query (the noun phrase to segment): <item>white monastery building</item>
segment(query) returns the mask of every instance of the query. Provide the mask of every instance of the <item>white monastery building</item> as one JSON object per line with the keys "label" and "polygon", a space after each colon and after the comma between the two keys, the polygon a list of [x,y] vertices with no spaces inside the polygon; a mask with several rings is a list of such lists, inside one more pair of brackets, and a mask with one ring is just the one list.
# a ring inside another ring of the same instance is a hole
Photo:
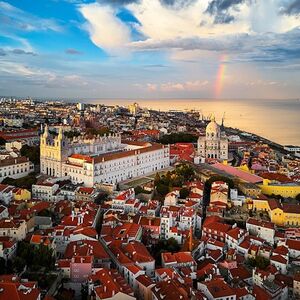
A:
{"label": "white monastery building", "polygon": [[120,134],[100,137],[87,138],[82,136],[72,139],[65,138],[61,127],[56,138],[49,134],[47,124],[40,140],[40,157],[41,173],[56,177],[70,176],[73,183],[82,183],[86,186],[92,186],[97,183],[115,183],[132,178],[160,170],[169,166],[170,162],[169,147],[164,145],[152,143],[138,142],[130,142],[122,143]]}
{"label": "white monastery building", "polygon": [[216,122],[214,117],[211,121],[206,128],[206,132],[205,136],[200,136],[198,140],[198,155],[204,158],[213,159],[224,160],[228,160],[228,140],[225,134],[225,132],[221,132],[220,126]]}

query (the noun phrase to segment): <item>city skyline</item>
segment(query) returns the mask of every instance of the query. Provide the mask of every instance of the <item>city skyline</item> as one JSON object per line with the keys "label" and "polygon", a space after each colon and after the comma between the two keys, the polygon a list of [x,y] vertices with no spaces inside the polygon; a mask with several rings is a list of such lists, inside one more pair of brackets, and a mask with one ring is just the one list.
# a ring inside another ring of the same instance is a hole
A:
{"label": "city skyline", "polygon": [[18,96],[76,98],[239,98],[299,98],[300,54],[300,2],[296,0],[259,1],[241,0],[213,0],[209,1],[193,0],[150,0],[89,1],[65,0],[31,1],[13,1],[0,1],[0,94]]}

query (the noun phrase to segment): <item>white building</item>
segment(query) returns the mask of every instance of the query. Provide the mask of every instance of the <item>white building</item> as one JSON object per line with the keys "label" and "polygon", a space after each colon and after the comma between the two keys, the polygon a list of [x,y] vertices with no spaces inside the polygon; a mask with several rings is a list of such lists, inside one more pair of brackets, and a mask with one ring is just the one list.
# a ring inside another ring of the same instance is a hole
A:
{"label": "white building", "polygon": [[131,178],[144,175],[168,167],[170,163],[169,152],[169,147],[160,144],[140,143],[121,143],[121,135],[112,135],[101,137],[96,137],[92,139],[78,138],[71,140],[65,138],[61,128],[57,137],[54,138],[49,135],[47,125],[44,133],[41,137],[41,173],[56,177],[66,176],[70,176],[73,184],[82,183],[86,186],[92,186],[98,183],[116,183]]}
{"label": "white building", "polygon": [[30,173],[34,171],[34,167],[33,163],[29,161],[30,160],[26,157],[23,156],[15,158],[11,158],[0,160],[0,182],[1,182],[7,177],[9,177],[15,179],[21,178],[26,176]]}
{"label": "white building", "polygon": [[216,123],[214,117],[206,128],[206,135],[198,137],[198,147],[197,151],[199,156],[206,158],[211,158],[221,160],[228,160],[228,140],[224,132],[221,132],[220,126]]}
{"label": "white building", "polygon": [[48,182],[45,182],[41,183],[32,185],[32,198],[41,200],[46,201],[51,201],[55,200],[55,194],[59,187],[59,185],[54,183]]}
{"label": "white building", "polygon": [[[13,191],[15,187],[13,186],[8,185],[4,184],[0,184],[0,201],[6,204],[7,206],[10,203],[13,197]],[[1,205],[0,207],[1,209]]]}
{"label": "white building", "polygon": [[259,220],[253,218],[249,218],[246,223],[246,227],[247,231],[251,234],[259,237],[263,239],[272,245],[274,244],[275,231],[275,227],[273,223]]}
{"label": "white building", "polygon": [[24,121],[23,119],[11,118],[4,118],[3,120],[4,126],[13,127],[17,127],[22,128]]}
{"label": "white building", "polygon": [[27,226],[25,221],[23,220],[15,220],[7,219],[3,219],[1,220],[0,221],[0,236],[7,236],[15,239],[18,241],[25,239],[27,232]]}
{"label": "white building", "polygon": [[84,111],[85,109],[85,104],[83,103],[77,103],[77,109],[81,111]]}
{"label": "white building", "polygon": [[8,218],[9,214],[8,212],[8,208],[3,205],[0,205],[0,220],[4,218]]}

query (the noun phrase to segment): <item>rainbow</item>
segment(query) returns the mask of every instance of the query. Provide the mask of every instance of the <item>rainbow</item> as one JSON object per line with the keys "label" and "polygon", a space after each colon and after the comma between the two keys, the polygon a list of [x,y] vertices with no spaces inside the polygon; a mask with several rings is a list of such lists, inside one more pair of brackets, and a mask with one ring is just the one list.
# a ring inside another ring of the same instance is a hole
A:
{"label": "rainbow", "polygon": [[226,65],[226,61],[228,60],[228,56],[226,55],[222,55],[220,59],[220,65],[219,65],[216,79],[215,88],[215,98],[219,98],[221,96],[224,82],[225,77]]}

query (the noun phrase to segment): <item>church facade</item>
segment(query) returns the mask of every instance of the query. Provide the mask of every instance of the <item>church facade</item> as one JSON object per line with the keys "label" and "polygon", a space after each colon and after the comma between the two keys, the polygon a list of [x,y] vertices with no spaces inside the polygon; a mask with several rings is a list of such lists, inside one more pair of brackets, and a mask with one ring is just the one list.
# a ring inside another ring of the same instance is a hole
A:
{"label": "church facade", "polygon": [[198,139],[197,154],[202,157],[208,159],[215,159],[223,161],[228,159],[228,140],[224,132],[221,131],[220,126],[216,122],[214,117],[208,125],[207,124],[205,136],[200,136]]}
{"label": "church facade", "polygon": [[72,182],[76,184],[81,183],[87,186],[92,186],[97,183],[117,183],[124,180],[160,170],[169,166],[170,162],[169,147],[164,145],[147,143],[131,143],[130,141],[123,143],[119,134],[100,137],[100,136],[90,139],[81,136],[73,139],[69,139],[65,137],[61,127],[56,138],[49,134],[47,125],[40,139],[40,161],[41,173],[54,177],[60,177],[69,176]]}

